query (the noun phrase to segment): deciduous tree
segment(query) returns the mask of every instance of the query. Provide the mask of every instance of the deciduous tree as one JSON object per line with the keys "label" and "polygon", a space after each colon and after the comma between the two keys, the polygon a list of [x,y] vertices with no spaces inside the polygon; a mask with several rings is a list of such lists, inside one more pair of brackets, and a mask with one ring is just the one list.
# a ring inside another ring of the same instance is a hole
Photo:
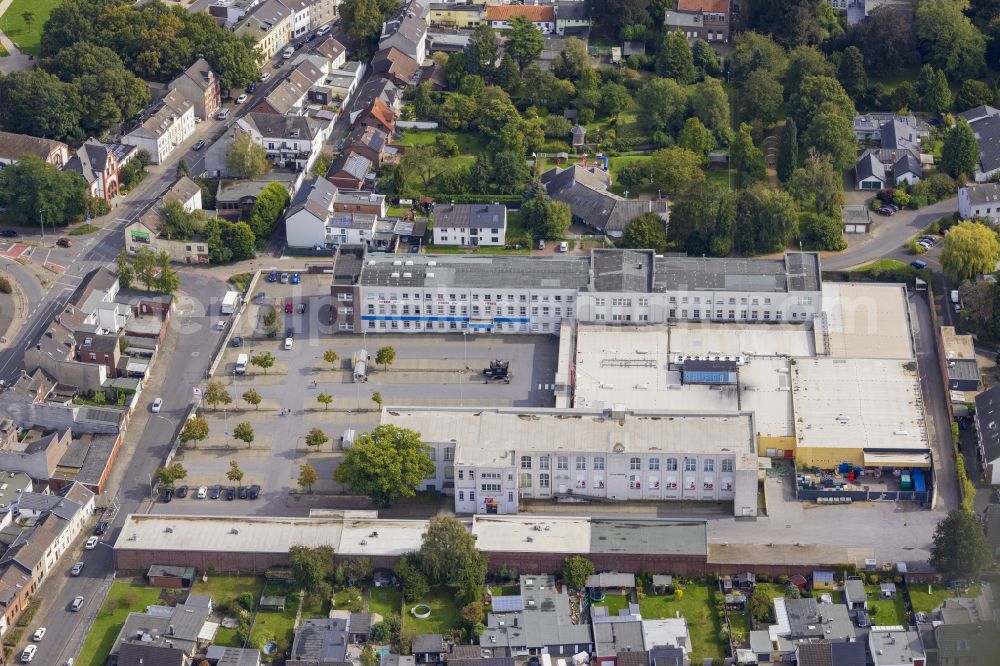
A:
{"label": "deciduous tree", "polygon": [[307,446],[319,450],[323,445],[329,441],[329,437],[319,428],[312,428],[306,437],[306,442]]}
{"label": "deciduous tree", "polygon": [[756,254],[782,251],[797,233],[797,218],[796,205],[789,194],[780,190],[772,190],[763,183],[758,183],[742,191],[738,198],[735,234],[735,250],[747,256]]}
{"label": "deciduous tree", "polygon": [[954,226],[944,241],[940,258],[943,271],[953,280],[959,281],[971,278],[977,275],[993,273],[1000,256],[1000,243],[994,230],[982,224],[966,221]]}
{"label": "deciduous tree", "polygon": [[561,571],[563,581],[570,589],[584,589],[586,585],[586,581],[589,576],[594,574],[596,570],[594,563],[590,560],[580,555],[576,555],[568,558],[564,561]]}
{"label": "deciduous tree", "polygon": [[802,167],[795,170],[788,184],[788,191],[804,210],[822,215],[839,215],[840,207],[844,200],[842,175],[834,168],[831,156],[814,153],[807,157]]}
{"label": "deciduous tree", "polygon": [[916,87],[920,100],[921,109],[933,114],[943,113],[950,108],[952,101],[952,96],[945,73],[941,70],[936,70],[930,65],[924,64],[918,76]]}
{"label": "deciduous tree", "polygon": [[731,134],[730,123],[730,109],[729,98],[720,80],[712,78],[708,78],[693,87],[690,94],[690,103],[691,113],[696,117],[709,129],[714,133],[718,143],[723,144],[728,143]]}
{"label": "deciduous tree", "polygon": [[961,509],[954,509],[938,523],[934,533],[929,563],[938,571],[949,578],[975,579],[985,569],[989,566],[993,558],[990,545],[984,533],[982,524],[975,514]]}
{"label": "deciduous tree", "polygon": [[855,163],[857,154],[857,141],[853,131],[853,118],[848,118],[832,109],[831,105],[827,103],[822,106],[811,120],[803,138],[803,144],[818,153],[829,156],[835,169],[841,172],[851,167]]}
{"label": "deciduous tree", "polygon": [[647,249],[652,249],[659,253],[664,251],[667,243],[666,226],[662,218],[657,213],[646,213],[632,219],[626,226],[622,238],[621,247]]}
{"label": "deciduous tree", "polygon": [[659,149],[653,153],[649,161],[649,166],[652,179],[658,188],[667,193],[674,193],[682,184],[704,178],[704,174],[700,168],[703,161],[701,156],[685,148],[679,147]]}
{"label": "deciduous tree", "polygon": [[76,86],[62,81],[42,69],[31,69],[23,71],[15,71],[0,79],[0,127],[10,132],[76,143],[84,139],[81,127],[81,113],[82,101]]}
{"label": "deciduous tree", "polygon": [[940,168],[956,179],[961,175],[970,176],[974,174],[979,161],[979,146],[972,128],[964,118],[959,118],[946,135],[942,149]]}
{"label": "deciduous tree", "polygon": [[[241,422],[234,428],[233,433],[234,438],[244,442],[250,447],[255,438],[255,433],[252,425],[248,422]],[[234,460],[232,464],[236,464]]]}
{"label": "deciduous tree", "polygon": [[656,61],[657,73],[661,76],[675,80],[680,83],[685,85],[693,82],[697,76],[697,71],[694,64],[692,50],[683,32],[671,31],[665,34]]}
{"label": "deciduous tree", "polygon": [[308,464],[300,464],[299,469],[299,475],[297,481],[299,486],[309,492],[311,492],[312,487],[318,479],[318,474],[315,468]]}
{"label": "deciduous tree", "polygon": [[[78,173],[71,170],[63,171],[33,155],[25,154],[15,163],[0,170],[0,204],[6,207],[6,217],[8,221],[30,226],[42,223],[51,230],[52,225],[63,225],[83,218],[87,195],[86,183]],[[4,97],[0,91],[0,101]]]}
{"label": "deciduous tree", "polygon": [[208,382],[207,386],[203,394],[203,400],[215,409],[220,405],[228,405],[232,403],[232,398],[220,380],[213,380]]}
{"label": "deciduous tree", "polygon": [[670,221],[668,228],[668,239],[691,256],[727,256],[732,252],[734,228],[736,215],[735,195],[705,181],[697,181],[687,184],[673,197]]}
{"label": "deciduous tree", "polygon": [[643,85],[637,93],[638,120],[640,124],[648,133],[665,132],[672,134],[679,130],[684,118],[688,102],[686,91],[673,79],[652,78]]}
{"label": "deciduous tree", "polygon": [[534,196],[522,205],[521,212],[521,220],[524,227],[535,239],[558,238],[562,236],[568,228],[570,223],[570,210],[568,205],[562,202],[553,200],[548,196],[543,188],[537,188]]}
{"label": "deciduous tree", "polygon": [[703,163],[707,163],[709,152],[715,147],[715,140],[711,131],[707,129],[697,117],[688,118],[678,136],[677,142],[680,147],[688,150],[700,156]]}
{"label": "deciduous tree", "polygon": [[730,165],[735,172],[737,188],[744,188],[755,182],[766,180],[766,164],[763,151],[754,144],[750,126],[746,123],[742,123],[730,146]]}
{"label": "deciduous tree", "polygon": [[916,30],[919,45],[925,61],[943,70],[955,79],[974,78],[981,73],[985,65],[985,37],[962,12],[969,4],[964,0],[919,0],[915,6]]}
{"label": "deciduous tree", "polygon": [[251,364],[261,368],[266,375],[268,369],[274,366],[275,362],[275,358],[271,352],[262,352],[253,356],[249,359]]}
{"label": "deciduous tree", "polygon": [[848,41],[859,48],[870,71],[887,72],[895,72],[916,62],[919,57],[916,34],[912,14],[909,10],[905,11],[896,6],[882,6],[876,8],[863,20],[852,26],[847,36]]}
{"label": "deciduous tree", "polygon": [[334,553],[332,548],[328,546],[310,547],[295,545],[289,548],[289,563],[296,585],[300,590],[315,591],[323,585],[326,585],[325,579],[329,577],[333,570]]}
{"label": "deciduous tree", "polygon": [[788,118],[782,131],[779,144],[776,167],[777,175],[780,181],[786,182],[790,179],[792,174],[798,163],[798,141],[797,128],[794,119]]}
{"label": "deciduous tree", "polygon": [[525,16],[510,16],[507,22],[510,27],[503,32],[506,38],[505,51],[512,56],[522,71],[541,55],[543,42],[540,31]]}
{"label": "deciduous tree", "polygon": [[163,484],[168,487],[172,487],[176,481],[186,478],[188,472],[181,463],[175,462],[167,466],[158,468],[153,476]]}
{"label": "deciduous tree", "polygon": [[757,119],[766,125],[771,125],[777,120],[780,114],[783,101],[783,87],[770,71],[762,68],[750,73],[739,88],[739,92],[735,99],[739,110],[739,117],[744,120],[752,120]]}
{"label": "deciduous tree", "polygon": [[956,100],[956,104],[958,108],[964,110],[983,105],[991,105],[995,98],[994,91],[985,83],[981,81],[973,79],[968,79],[963,82]]}
{"label": "deciduous tree", "polygon": [[849,46],[842,54],[837,77],[848,94],[853,100],[858,100],[868,89],[868,79],[861,50],[854,46]]}
{"label": "deciduous tree", "polygon": [[251,388],[242,395],[243,400],[249,404],[254,406],[255,410],[260,408],[258,407],[262,401],[262,397],[255,389]]}
{"label": "deciduous tree", "polygon": [[207,438],[209,433],[209,427],[207,423],[203,418],[195,416],[187,420],[180,434],[179,438],[182,443],[186,443],[192,441],[196,443]]}
{"label": "deciduous tree", "polygon": [[241,179],[255,179],[268,172],[272,168],[265,149],[252,140],[248,133],[238,131],[226,152],[226,169]]}
{"label": "deciduous tree", "polygon": [[764,68],[777,78],[782,75],[787,65],[787,55],[784,49],[767,35],[754,32],[745,32],[736,35],[733,40],[734,50],[729,59],[732,79],[736,81],[745,80],[753,70]]}
{"label": "deciduous tree", "polygon": [[773,35],[778,43],[788,48],[806,44],[814,44],[820,42],[822,35],[822,22],[823,0],[754,0],[750,7],[749,18],[749,26],[753,29]]}
{"label": "deciduous tree", "polygon": [[460,581],[468,579],[485,582],[487,567],[486,558],[477,549],[475,540],[460,520],[452,517],[437,516],[430,519],[427,529],[423,536],[420,551],[420,563],[430,583],[454,585]]}
{"label": "deciduous tree", "polygon": [[375,360],[378,365],[382,365],[384,369],[387,369],[394,361],[396,354],[395,349],[391,346],[386,346],[378,349],[377,351]]}
{"label": "deciduous tree", "polygon": [[369,495],[378,506],[388,506],[400,499],[414,496],[421,481],[434,473],[434,465],[428,454],[429,449],[414,431],[389,425],[380,425],[371,431],[360,436],[351,448],[345,452],[343,461],[334,474],[334,479],[340,483],[347,484],[353,493]]}

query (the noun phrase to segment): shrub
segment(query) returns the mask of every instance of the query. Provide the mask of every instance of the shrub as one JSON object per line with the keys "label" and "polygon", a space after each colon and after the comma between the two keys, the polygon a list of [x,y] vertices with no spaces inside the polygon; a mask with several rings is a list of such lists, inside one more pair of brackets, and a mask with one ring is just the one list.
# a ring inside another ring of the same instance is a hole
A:
{"label": "shrub", "polygon": [[10,280],[5,276],[0,276],[0,292],[7,294],[12,293],[12,286]]}
{"label": "shrub", "polygon": [[248,591],[247,591],[240,594],[236,599],[236,604],[247,611],[252,611],[254,607],[254,596]]}

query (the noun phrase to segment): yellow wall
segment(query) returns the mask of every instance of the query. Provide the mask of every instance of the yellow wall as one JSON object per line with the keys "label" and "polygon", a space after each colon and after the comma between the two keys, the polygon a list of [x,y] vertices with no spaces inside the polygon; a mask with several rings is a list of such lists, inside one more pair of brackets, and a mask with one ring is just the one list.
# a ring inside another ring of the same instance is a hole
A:
{"label": "yellow wall", "polygon": [[833,469],[843,462],[847,462],[860,468],[865,464],[862,448],[817,447],[807,447],[799,446],[794,454],[797,467],[808,466],[814,466],[823,469]]}
{"label": "yellow wall", "polygon": [[433,25],[438,25],[461,28],[473,28],[481,23],[481,8],[472,6],[466,10],[455,9],[441,10],[431,10],[430,15],[430,23]]}

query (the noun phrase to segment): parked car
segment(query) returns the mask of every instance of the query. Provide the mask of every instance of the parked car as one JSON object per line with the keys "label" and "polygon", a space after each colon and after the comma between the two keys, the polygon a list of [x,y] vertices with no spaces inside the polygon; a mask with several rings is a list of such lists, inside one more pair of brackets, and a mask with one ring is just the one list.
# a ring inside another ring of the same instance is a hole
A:
{"label": "parked car", "polygon": [[60,237],[56,243],[59,247],[68,248],[73,246],[72,240],[66,237]]}
{"label": "parked car", "polygon": [[182,499],[186,497],[188,493],[189,489],[187,485],[182,485],[176,489],[175,493],[177,498]]}
{"label": "parked car", "polygon": [[293,338],[289,337],[285,339],[284,344],[283,346],[284,350],[291,350],[293,347]]}
{"label": "parked car", "polygon": [[540,239],[537,244],[537,249],[541,250],[545,248],[545,243],[544,239]]}
{"label": "parked car", "polygon": [[236,491],[235,487],[231,486],[226,489],[225,499],[228,501],[232,501],[236,495]]}
{"label": "parked car", "polygon": [[296,285],[296,284],[300,284],[301,280],[301,278],[300,273],[296,272],[291,275],[291,284]]}
{"label": "parked car", "polygon": [[95,549],[100,539],[96,536],[92,536],[88,538],[85,544],[85,550],[91,550]]}
{"label": "parked car", "polygon": [[278,281],[278,273],[275,271],[270,271],[267,277],[267,281],[271,283],[274,283]]}
{"label": "parked car", "polygon": [[245,93],[241,94],[236,100],[236,104],[242,104],[248,99],[248,95]]}
{"label": "parked car", "polygon": [[266,293],[262,291],[255,296],[254,302],[256,304],[263,304],[265,301],[266,297]]}
{"label": "parked car", "polygon": [[13,238],[19,235],[17,231],[9,229],[4,230],[0,231],[0,237],[4,237]]}
{"label": "parked car", "polygon": [[197,491],[195,497],[198,499],[206,499],[208,492],[208,488],[205,486],[200,486]]}
{"label": "parked car", "polygon": [[249,488],[248,496],[250,500],[255,500],[258,498],[261,488],[259,485],[255,484]]}
{"label": "parked car", "polygon": [[280,278],[280,283],[283,284],[287,284],[289,281],[289,275],[286,271],[285,273],[281,273]]}
{"label": "parked car", "polygon": [[205,141],[202,139],[200,139],[194,144],[193,149],[196,151],[200,151],[205,145]]}
{"label": "parked car", "polygon": [[858,627],[864,628],[870,626],[870,620],[868,614],[864,611],[858,611],[855,619]]}
{"label": "parked car", "polygon": [[217,112],[216,117],[219,120],[225,120],[229,117],[230,113],[230,108],[223,108]]}
{"label": "parked car", "polygon": [[919,270],[927,268],[928,264],[922,260],[915,260],[910,263],[910,266],[914,268]]}
{"label": "parked car", "polygon": [[231,345],[233,347],[242,347],[244,342],[243,336],[235,336],[232,338]]}
{"label": "parked car", "polygon": [[46,627],[39,627],[34,633],[32,637],[33,641],[37,642],[42,640],[46,633]]}
{"label": "parked car", "polygon": [[78,612],[82,607],[84,603],[84,596],[76,596],[70,606],[70,610],[74,612]]}
{"label": "parked car", "polygon": [[246,487],[240,486],[238,490],[238,495],[239,499],[243,500],[248,499],[248,488]]}
{"label": "parked car", "polygon": [[157,413],[161,411],[162,407],[163,401],[161,397],[157,397],[151,404],[151,410],[153,413]]}
{"label": "parked car", "polygon": [[881,207],[876,211],[880,214],[886,216],[891,216],[895,213],[894,212],[893,210],[887,207]]}
{"label": "parked car", "polygon": [[297,311],[300,314],[305,313],[307,309],[307,304],[304,302],[298,306]]}
{"label": "parked car", "polygon": [[564,241],[559,244],[559,251],[562,252],[568,252],[569,248],[569,243]]}
{"label": "parked car", "polygon": [[331,25],[325,25],[320,28],[316,31],[316,36],[322,37],[331,31]]}
{"label": "parked car", "polygon": [[222,331],[225,329],[225,325],[226,325],[225,321],[221,320],[217,322],[216,327],[217,330]]}
{"label": "parked car", "polygon": [[893,203],[890,203],[886,204],[886,207],[890,209],[894,212],[896,212],[901,209],[900,208],[899,206]]}
{"label": "parked car", "polygon": [[265,82],[269,79],[271,74],[268,72],[263,72],[260,77],[260,82]]}
{"label": "parked car", "polygon": [[164,488],[162,495],[162,499],[161,497],[163,503],[167,503],[171,502],[175,491],[171,488]]}
{"label": "parked car", "polygon": [[70,576],[76,577],[80,576],[84,567],[84,563],[83,561],[75,563],[70,572]]}
{"label": "parked car", "polygon": [[109,521],[103,520],[97,523],[95,527],[95,534],[99,535],[103,535],[107,530],[109,526]]}
{"label": "parked car", "polygon": [[256,83],[252,82],[247,86],[246,91],[249,95],[250,94],[254,93],[257,87]]}
{"label": "parked car", "polygon": [[293,303],[291,300],[287,300],[285,304],[285,313],[289,313],[289,314],[293,312]]}
{"label": "parked car", "polygon": [[28,644],[23,651],[20,656],[20,661],[23,663],[28,663],[32,661],[37,651],[37,646],[32,644]]}
{"label": "parked car", "polygon": [[294,327],[290,326],[286,328],[286,337],[291,338],[295,337],[294,336]]}
{"label": "parked car", "polygon": [[210,499],[219,499],[222,491],[222,486],[218,484],[211,487],[209,495]]}

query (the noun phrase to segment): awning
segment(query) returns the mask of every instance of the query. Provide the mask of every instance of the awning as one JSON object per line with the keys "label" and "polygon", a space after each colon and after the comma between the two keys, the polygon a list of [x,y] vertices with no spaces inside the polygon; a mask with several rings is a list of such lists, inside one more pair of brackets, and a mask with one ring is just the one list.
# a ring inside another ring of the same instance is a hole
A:
{"label": "awning", "polygon": [[931,468],[931,456],[929,452],[923,453],[878,453],[864,452],[864,467],[904,467],[927,468]]}

